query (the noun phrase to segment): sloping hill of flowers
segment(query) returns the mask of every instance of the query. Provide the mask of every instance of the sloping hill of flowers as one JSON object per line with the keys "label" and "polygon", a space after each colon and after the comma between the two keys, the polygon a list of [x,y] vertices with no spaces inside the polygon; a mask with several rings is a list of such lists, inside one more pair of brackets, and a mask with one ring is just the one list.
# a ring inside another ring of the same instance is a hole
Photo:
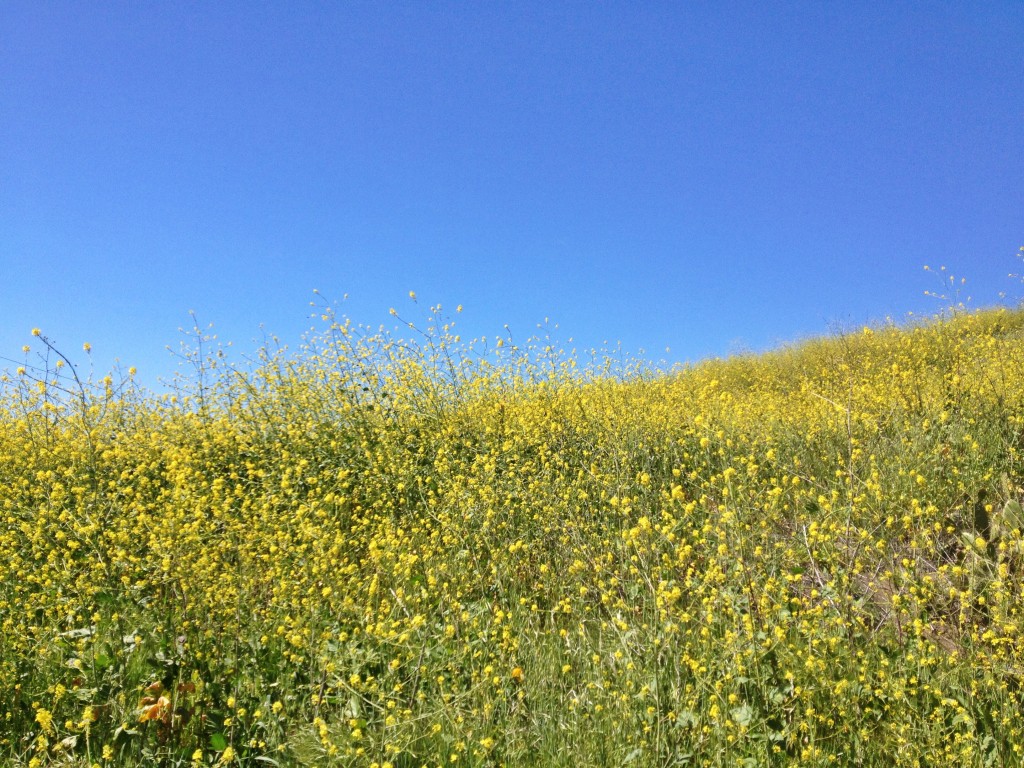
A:
{"label": "sloping hill of flowers", "polygon": [[32,341],[40,364],[8,373],[0,393],[0,761],[17,766],[500,766],[1020,765],[1024,760],[1024,513],[1024,312],[1004,310],[963,313],[911,327],[878,327],[763,354],[710,361],[674,373],[573,359],[541,341],[528,348],[461,343],[436,309],[405,341],[353,325],[325,310],[325,329],[297,352],[265,350],[257,362],[240,368],[198,346],[186,354],[195,371],[174,396],[151,396],[125,376],[80,382],[69,359],[43,334]]}

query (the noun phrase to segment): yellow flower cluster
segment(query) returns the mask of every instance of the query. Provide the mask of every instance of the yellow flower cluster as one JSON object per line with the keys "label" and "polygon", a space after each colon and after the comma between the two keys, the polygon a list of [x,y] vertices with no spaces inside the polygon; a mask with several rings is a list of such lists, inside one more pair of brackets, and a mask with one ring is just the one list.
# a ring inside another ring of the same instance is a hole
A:
{"label": "yellow flower cluster", "polygon": [[753,764],[1018,765],[1023,759],[1024,512],[1024,313],[1004,310],[955,315],[911,328],[884,327],[664,373],[609,360],[583,366],[548,339],[462,342],[437,306],[403,340],[353,324],[324,307],[325,329],[295,354],[267,349],[253,368],[186,351],[198,374],[165,397],[141,392],[130,378],[72,385],[59,369],[7,378],[0,399],[0,760],[54,765],[71,754],[113,765],[148,765],[192,755],[193,765],[251,764],[259,756],[283,765]]}

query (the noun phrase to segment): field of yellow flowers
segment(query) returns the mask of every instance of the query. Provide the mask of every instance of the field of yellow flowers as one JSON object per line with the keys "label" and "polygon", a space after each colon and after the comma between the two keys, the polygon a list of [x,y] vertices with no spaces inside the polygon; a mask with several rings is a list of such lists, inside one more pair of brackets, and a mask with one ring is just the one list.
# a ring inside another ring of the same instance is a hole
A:
{"label": "field of yellow flowers", "polygon": [[664,373],[615,360],[580,361],[541,339],[530,344],[462,342],[436,306],[402,338],[357,326],[325,309],[323,328],[295,352],[268,345],[251,364],[235,365],[201,332],[183,355],[193,374],[159,397],[135,386],[130,372],[88,380],[50,339],[37,332],[24,366],[4,376],[0,391],[0,763],[15,766],[714,766],[1011,766],[1024,764],[1024,311],[959,313],[904,327],[879,327]]}

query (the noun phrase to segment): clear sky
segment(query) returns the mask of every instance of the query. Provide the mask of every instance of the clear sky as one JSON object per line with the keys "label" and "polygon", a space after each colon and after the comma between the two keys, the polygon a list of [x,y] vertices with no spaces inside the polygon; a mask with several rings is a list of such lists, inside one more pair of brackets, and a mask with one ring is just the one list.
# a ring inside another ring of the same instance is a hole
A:
{"label": "clear sky", "polygon": [[244,350],[264,327],[293,343],[308,326],[313,288],[340,300],[356,322],[388,323],[391,305],[409,313],[409,289],[424,303],[464,304],[459,326],[467,334],[528,336],[546,316],[579,348],[621,341],[626,349],[677,362],[761,348],[846,326],[938,308],[921,293],[938,286],[921,268],[943,264],[966,277],[976,305],[1023,287],[1008,279],[1024,235],[1024,2],[648,3],[624,2],[51,3],[6,1],[0,11],[0,355],[17,360],[35,325],[80,359],[87,340],[100,367],[117,357],[151,381],[174,369],[164,345],[175,345],[190,310]]}

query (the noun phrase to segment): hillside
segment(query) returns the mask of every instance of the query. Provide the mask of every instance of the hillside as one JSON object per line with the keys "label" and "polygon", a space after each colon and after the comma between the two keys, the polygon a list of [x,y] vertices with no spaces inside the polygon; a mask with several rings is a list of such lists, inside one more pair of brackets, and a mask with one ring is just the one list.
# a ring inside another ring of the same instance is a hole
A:
{"label": "hillside", "polygon": [[433,766],[1018,765],[1024,763],[1024,513],[1024,311],[992,310],[903,327],[877,327],[762,354],[711,361],[669,373],[613,364],[585,365],[550,348],[475,350],[435,318],[405,342],[329,317],[325,331],[296,353],[266,351],[256,365],[242,368],[197,352],[176,397],[157,397],[135,388],[130,377],[77,383],[52,349],[45,369],[9,373],[0,392],[0,760],[16,766],[250,765]]}

